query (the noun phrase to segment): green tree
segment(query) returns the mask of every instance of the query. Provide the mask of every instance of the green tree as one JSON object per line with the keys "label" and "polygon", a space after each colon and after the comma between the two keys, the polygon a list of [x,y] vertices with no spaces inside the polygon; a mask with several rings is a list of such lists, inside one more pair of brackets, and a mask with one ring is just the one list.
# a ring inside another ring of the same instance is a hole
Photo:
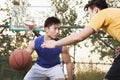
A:
{"label": "green tree", "polygon": [[10,4],[11,3],[13,5],[31,5],[25,0],[18,0],[20,1],[16,0],[12,0],[12,2],[10,1],[7,2],[6,0],[5,5],[7,7],[2,7],[1,5],[0,10],[0,12],[2,12],[6,13],[6,18],[2,20],[2,23],[0,23],[1,27],[0,25],[0,40],[1,38],[0,42],[1,46],[0,44],[0,56],[9,56],[9,54],[13,52],[13,50],[19,47],[25,47],[27,43],[35,37],[35,35],[31,37],[26,36],[27,32],[22,31],[24,32],[23,33],[14,31],[9,31],[9,26],[8,26],[10,21],[11,13],[11,11],[10,11],[12,7]]}
{"label": "green tree", "polygon": [[67,29],[63,28],[60,30],[62,31],[60,36],[63,37],[67,36],[68,35],[72,32],[72,30],[69,26],[75,26],[75,21],[77,17],[77,13],[75,11],[75,5],[71,7],[70,5],[70,1],[73,1],[71,0],[51,0],[53,5],[55,6],[57,10],[56,11],[56,16],[61,20],[62,26],[67,26],[69,27]]}

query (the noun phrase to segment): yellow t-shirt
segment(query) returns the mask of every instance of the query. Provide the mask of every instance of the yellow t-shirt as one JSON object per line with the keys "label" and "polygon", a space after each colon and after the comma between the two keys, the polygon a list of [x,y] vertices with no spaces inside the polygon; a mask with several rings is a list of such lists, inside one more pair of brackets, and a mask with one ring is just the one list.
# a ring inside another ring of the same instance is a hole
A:
{"label": "yellow t-shirt", "polygon": [[100,29],[101,28],[106,32],[111,35],[111,36],[115,38],[119,41],[120,41],[120,9],[116,8],[109,8],[102,10],[95,15],[90,21],[88,24],[88,26],[92,27],[97,33]]}

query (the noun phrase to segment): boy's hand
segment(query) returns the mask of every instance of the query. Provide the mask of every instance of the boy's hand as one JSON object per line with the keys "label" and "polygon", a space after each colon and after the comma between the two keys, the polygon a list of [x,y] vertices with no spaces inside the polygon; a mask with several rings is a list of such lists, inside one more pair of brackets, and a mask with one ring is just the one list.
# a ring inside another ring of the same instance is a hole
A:
{"label": "boy's hand", "polygon": [[44,42],[41,46],[43,48],[55,48],[56,46],[56,41],[52,40],[48,40]]}

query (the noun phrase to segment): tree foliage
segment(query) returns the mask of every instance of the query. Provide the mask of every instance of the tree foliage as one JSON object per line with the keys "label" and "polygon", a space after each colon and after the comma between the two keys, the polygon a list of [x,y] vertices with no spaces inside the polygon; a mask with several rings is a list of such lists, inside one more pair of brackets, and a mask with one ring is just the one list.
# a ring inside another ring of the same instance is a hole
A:
{"label": "tree foliage", "polygon": [[11,4],[9,0],[8,3],[6,0],[5,5],[5,7],[0,6],[2,7],[0,7],[0,12],[5,12],[6,14],[5,20],[4,18],[2,21],[2,23],[0,23],[1,27],[0,25],[0,45],[1,43],[0,48],[0,56],[8,56],[11,52],[12,54],[13,50],[19,47],[26,47],[27,43],[35,37],[35,35],[31,37],[25,35],[27,35],[27,32],[23,32],[25,31],[21,32],[23,33],[14,31],[9,31],[9,26],[8,26],[10,21],[11,13],[10,9],[11,11],[11,5],[9,4],[16,5],[29,5],[27,1],[25,0],[18,0],[20,1],[16,0],[13,0]]}
{"label": "tree foliage", "polygon": [[[56,16],[61,20],[62,26],[71,26],[69,25],[75,26],[75,21],[77,17],[77,14],[75,10],[75,6],[70,7],[70,0],[51,0],[53,5],[55,6],[57,11],[56,12]],[[72,32],[72,29],[68,27],[67,29],[61,29],[61,35],[59,36],[64,37],[68,35]]]}

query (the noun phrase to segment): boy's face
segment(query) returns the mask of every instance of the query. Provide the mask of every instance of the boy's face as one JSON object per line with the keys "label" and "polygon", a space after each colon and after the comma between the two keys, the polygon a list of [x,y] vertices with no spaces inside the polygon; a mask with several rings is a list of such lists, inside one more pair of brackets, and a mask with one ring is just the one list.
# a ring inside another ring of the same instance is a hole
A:
{"label": "boy's face", "polygon": [[56,39],[57,38],[59,34],[60,24],[53,24],[50,26],[45,28],[46,34],[50,39]]}

